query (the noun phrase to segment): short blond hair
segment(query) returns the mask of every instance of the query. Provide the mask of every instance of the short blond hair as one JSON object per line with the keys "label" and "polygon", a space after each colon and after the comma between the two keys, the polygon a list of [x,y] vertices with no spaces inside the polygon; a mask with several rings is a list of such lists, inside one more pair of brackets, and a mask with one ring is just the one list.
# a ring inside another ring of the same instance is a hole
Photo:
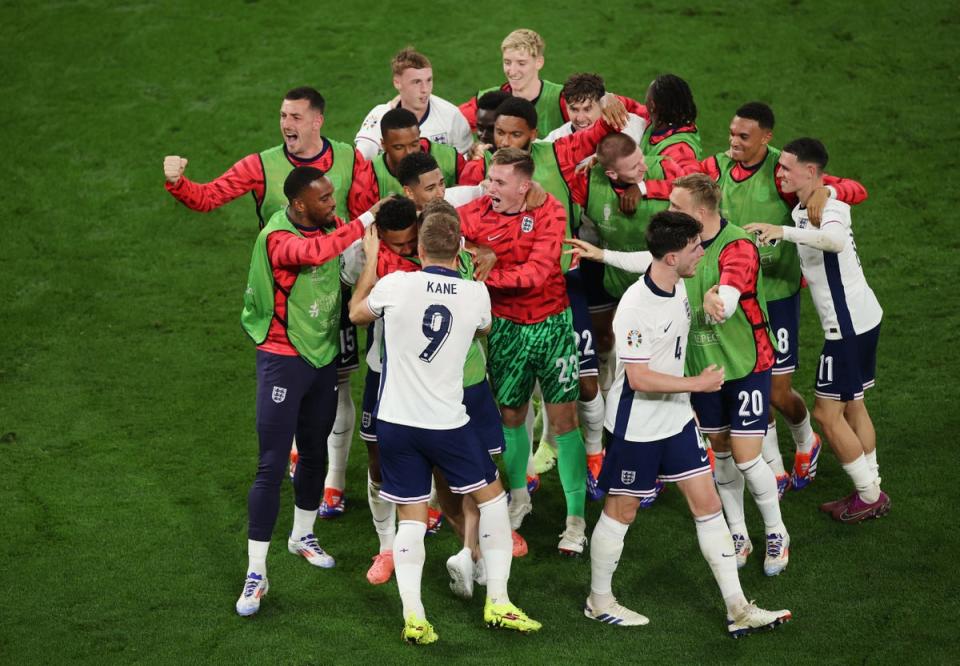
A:
{"label": "short blond hair", "polygon": [[444,212],[436,212],[426,215],[419,230],[418,240],[424,252],[429,259],[440,261],[450,261],[458,255],[461,247],[461,229],[459,217],[455,214],[451,214]]}
{"label": "short blond hair", "polygon": [[510,33],[501,43],[501,52],[505,51],[509,49],[524,51],[536,58],[544,55],[545,47],[545,43],[539,34],[533,30],[525,29],[517,29]]}
{"label": "short blond hair", "polygon": [[426,203],[422,208],[419,221],[422,223],[427,217],[433,214],[446,214],[456,216],[458,215],[455,207],[444,199],[435,199]]}
{"label": "short blond hair", "polygon": [[681,188],[689,191],[696,204],[703,206],[712,211],[718,210],[722,197],[722,192],[719,186],[712,178],[705,174],[697,173],[693,173],[673,180],[673,188]]}
{"label": "short blond hair", "polygon": [[426,56],[415,50],[412,46],[408,46],[397,53],[393,58],[391,62],[392,72],[394,76],[398,76],[408,69],[419,69],[432,68],[430,61]]}

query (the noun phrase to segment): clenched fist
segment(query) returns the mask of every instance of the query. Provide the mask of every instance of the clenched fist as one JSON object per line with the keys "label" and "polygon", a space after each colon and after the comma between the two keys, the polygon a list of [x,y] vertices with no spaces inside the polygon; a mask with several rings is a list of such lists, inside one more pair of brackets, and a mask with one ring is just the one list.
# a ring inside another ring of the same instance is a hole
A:
{"label": "clenched fist", "polygon": [[188,164],[188,160],[179,156],[165,156],[163,165],[165,178],[170,184],[175,185],[179,180]]}

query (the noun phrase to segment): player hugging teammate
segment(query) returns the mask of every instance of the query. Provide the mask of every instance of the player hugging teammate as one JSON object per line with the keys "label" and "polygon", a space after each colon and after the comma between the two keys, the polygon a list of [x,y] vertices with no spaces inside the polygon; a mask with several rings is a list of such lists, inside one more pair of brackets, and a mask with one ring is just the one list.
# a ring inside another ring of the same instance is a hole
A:
{"label": "player hugging teammate", "polygon": [[[507,589],[513,559],[529,551],[520,524],[560,517],[531,515],[539,476],[556,465],[567,509],[557,551],[575,557],[589,548],[592,584],[581,611],[590,619],[616,626],[645,626],[649,619],[619,603],[611,590],[629,527],[668,483],[675,483],[694,516],[698,544],[723,597],[729,635],[738,637],[791,620],[791,611],[760,609],[743,594],[738,573],[754,550],[744,513],[744,488],[749,489],[763,522],[763,572],[775,577],[788,567],[791,541],[779,507],[789,489],[800,490],[815,480],[821,447],[811,416],[855,487],[850,495],[819,507],[836,521],[855,524],[890,512],[891,498],[880,489],[876,435],[863,395],[874,383],[882,309],[866,281],[853,238],[850,207],[867,199],[862,184],[825,173],[829,154],[821,141],[807,137],[773,148],[774,111],[760,101],[739,106],[728,129],[729,149],[704,159],[693,93],[682,77],[664,73],[648,85],[642,102],[608,92],[600,74],[576,72],[561,85],[540,78],[546,47],[537,32],[520,28],[500,44],[505,84],[484,89],[459,107],[433,94],[433,63],[409,46],[390,63],[396,97],[371,109],[351,146],[321,135],[327,103],[313,87],[294,88],[279,107],[282,144],[246,156],[213,182],[197,183],[184,176],[187,160],[175,154],[163,159],[168,192],[189,208],[207,212],[251,191],[261,229],[253,247],[240,320],[256,345],[258,465],[248,497],[248,566],[236,613],[256,614],[269,589],[266,562],[290,458],[295,511],[287,551],[322,569],[336,562],[320,545],[315,518],[336,519],[346,511],[346,468],[357,417],[348,379],[359,363],[355,325],[370,327],[360,436],[368,443],[368,502],[380,546],[366,577],[374,585],[396,578],[403,609],[403,640],[426,645],[438,639],[421,597],[426,535],[440,527],[440,507],[464,547],[446,561],[453,593],[469,599],[475,584],[485,586],[484,623],[529,634],[542,627],[511,602]],[[800,292],[807,285],[824,333],[811,412],[791,382],[799,363]],[[775,414],[783,417],[796,448],[791,471],[784,469]],[[585,503],[605,497],[602,511],[588,541]],[[531,454],[535,405],[540,403],[543,440],[535,456]],[[506,488],[493,457],[502,453]]]}

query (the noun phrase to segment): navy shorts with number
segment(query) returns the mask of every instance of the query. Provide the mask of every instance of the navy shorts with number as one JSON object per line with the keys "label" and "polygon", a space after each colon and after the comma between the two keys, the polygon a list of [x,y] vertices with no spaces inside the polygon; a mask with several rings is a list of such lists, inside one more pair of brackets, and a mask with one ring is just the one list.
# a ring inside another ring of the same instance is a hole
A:
{"label": "navy shorts with number", "polygon": [[357,330],[356,326],[349,320],[349,303],[351,296],[351,288],[345,284],[341,282],[341,306],[339,338],[340,342],[340,352],[337,362],[337,369],[339,374],[349,373],[359,368],[359,360]]}
{"label": "navy shorts with number", "polygon": [[708,456],[696,427],[695,421],[691,419],[680,433],[667,438],[650,442],[633,442],[614,436],[608,431],[608,444],[598,482],[599,488],[612,495],[626,495],[649,500],[656,496],[655,484],[658,477],[663,480],[675,482],[711,472]]}
{"label": "navy shorts with number", "polygon": [[603,286],[604,274],[604,264],[582,259],[579,267],[584,286],[584,291],[590,313],[615,309],[618,300],[609,294]]}
{"label": "navy shorts with number", "polygon": [[467,424],[459,428],[447,430],[431,430],[378,421],[378,442],[383,483],[380,493],[382,498],[398,504],[411,504],[429,501],[431,492],[433,466],[439,468],[454,494],[467,494],[483,488],[498,478],[497,469],[474,429]]}
{"label": "navy shorts with number", "polygon": [[377,442],[377,429],[376,410],[379,394],[379,387],[381,374],[368,368],[366,375],[361,407],[361,421],[360,438],[367,442]]}
{"label": "navy shorts with number", "polygon": [[473,429],[485,450],[491,454],[498,454],[503,452],[506,447],[500,414],[488,382],[484,379],[483,381],[465,388],[463,402],[470,420],[469,427]]}
{"label": "navy shorts with number", "polygon": [[845,402],[862,399],[864,391],[875,384],[876,357],[880,326],[874,328],[853,338],[825,341],[817,372],[815,383],[815,396]]}
{"label": "navy shorts with number", "polygon": [[691,402],[699,421],[699,429],[705,433],[720,433],[729,430],[732,436],[762,436],[766,434],[768,424],[771,371],[767,370],[759,373],[753,373],[739,380],[725,381],[720,391],[709,393],[691,393]]}
{"label": "navy shorts with number", "polygon": [[565,275],[566,284],[572,315],[573,328],[577,338],[577,347],[579,362],[579,376],[597,376],[599,367],[587,298],[585,292],[584,279],[581,273],[582,267],[568,271]]}
{"label": "navy shorts with number", "polygon": [[774,338],[775,363],[772,369],[772,374],[776,375],[793,373],[799,366],[799,346],[798,342],[800,313],[800,296],[799,292],[793,296],[767,302],[768,319]]}

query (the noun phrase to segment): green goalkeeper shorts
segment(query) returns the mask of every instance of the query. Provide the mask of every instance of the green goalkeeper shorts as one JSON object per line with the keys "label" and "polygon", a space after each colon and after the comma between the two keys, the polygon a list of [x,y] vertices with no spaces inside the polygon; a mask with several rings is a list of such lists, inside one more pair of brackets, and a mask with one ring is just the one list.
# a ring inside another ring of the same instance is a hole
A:
{"label": "green goalkeeper shorts", "polygon": [[539,382],[544,401],[548,403],[565,403],[579,399],[579,366],[576,337],[573,327],[571,309],[567,309],[536,324],[521,324],[495,316],[488,340],[488,367],[497,403],[507,407],[518,407],[527,403],[531,398],[535,382]]}

